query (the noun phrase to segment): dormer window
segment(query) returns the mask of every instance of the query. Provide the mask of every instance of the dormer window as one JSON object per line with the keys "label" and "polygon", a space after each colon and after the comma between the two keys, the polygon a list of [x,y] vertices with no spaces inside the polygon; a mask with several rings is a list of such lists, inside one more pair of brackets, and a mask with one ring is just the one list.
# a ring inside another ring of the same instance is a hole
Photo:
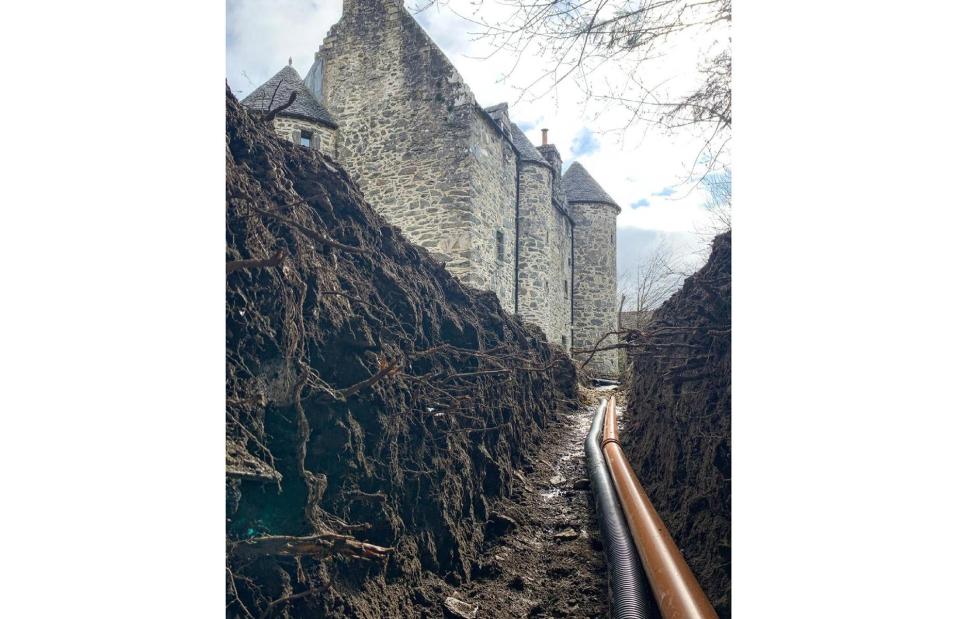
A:
{"label": "dormer window", "polygon": [[308,148],[312,147],[313,133],[309,131],[301,131],[300,134],[299,144]]}

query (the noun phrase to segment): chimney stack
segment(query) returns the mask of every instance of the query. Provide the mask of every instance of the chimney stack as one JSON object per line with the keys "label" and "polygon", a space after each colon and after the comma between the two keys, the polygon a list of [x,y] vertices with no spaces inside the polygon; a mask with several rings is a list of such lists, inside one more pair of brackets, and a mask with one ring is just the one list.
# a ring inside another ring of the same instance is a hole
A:
{"label": "chimney stack", "polygon": [[547,128],[543,128],[542,130],[541,128],[542,136],[542,145],[544,146],[548,145],[548,133],[549,129]]}

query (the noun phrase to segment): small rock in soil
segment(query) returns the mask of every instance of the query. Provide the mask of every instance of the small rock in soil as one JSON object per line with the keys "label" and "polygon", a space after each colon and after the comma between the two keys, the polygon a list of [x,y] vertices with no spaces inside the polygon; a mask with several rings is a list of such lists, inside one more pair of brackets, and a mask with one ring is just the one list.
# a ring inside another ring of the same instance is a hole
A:
{"label": "small rock in soil", "polygon": [[566,478],[563,476],[558,474],[550,478],[549,482],[553,485],[558,485],[562,484],[566,482]]}
{"label": "small rock in soil", "polygon": [[564,541],[568,541],[577,539],[579,537],[579,533],[573,528],[567,527],[553,536],[555,540]]}
{"label": "small rock in soil", "polygon": [[444,602],[444,609],[453,616],[462,619],[475,619],[478,612],[478,605],[471,604],[453,597],[447,597]]}

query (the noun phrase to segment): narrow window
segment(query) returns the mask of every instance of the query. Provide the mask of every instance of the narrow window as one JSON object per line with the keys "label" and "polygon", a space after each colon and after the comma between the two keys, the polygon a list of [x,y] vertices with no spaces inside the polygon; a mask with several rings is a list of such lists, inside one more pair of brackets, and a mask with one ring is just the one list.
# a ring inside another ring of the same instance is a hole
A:
{"label": "narrow window", "polygon": [[568,280],[564,280],[564,299],[568,299]]}
{"label": "narrow window", "polygon": [[549,243],[549,231],[547,228],[546,233],[546,243]]}
{"label": "narrow window", "polygon": [[563,335],[562,337],[561,335],[563,349],[564,348],[567,346],[567,339],[565,335]]}
{"label": "narrow window", "polygon": [[502,231],[498,230],[496,233],[496,253],[498,261],[505,261],[505,248],[504,235]]}
{"label": "narrow window", "polygon": [[312,146],[312,136],[313,138],[312,132],[308,131],[301,131],[300,136],[300,145],[308,148]]}

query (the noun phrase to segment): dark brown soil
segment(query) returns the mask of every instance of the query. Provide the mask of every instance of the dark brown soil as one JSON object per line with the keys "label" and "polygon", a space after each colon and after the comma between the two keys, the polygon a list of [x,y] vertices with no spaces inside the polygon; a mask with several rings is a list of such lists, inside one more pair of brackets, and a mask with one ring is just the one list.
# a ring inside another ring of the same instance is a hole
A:
{"label": "dark brown soil", "polygon": [[[246,112],[228,91],[226,99],[226,386],[227,503],[226,612],[228,617],[372,617],[441,616],[443,601],[457,589],[469,590],[489,566],[488,547],[507,531],[497,525],[498,498],[538,492],[536,475],[523,474],[546,429],[576,408],[575,371],[567,356],[547,345],[541,333],[504,313],[495,296],[462,287],[443,267],[375,214],[339,165],[317,153],[285,142]],[[530,542],[538,543],[564,522],[544,515],[526,520]],[[584,540],[566,543],[575,557],[590,546]],[[292,539],[291,546],[275,543],[274,535]],[[543,612],[559,605],[546,600]]]}
{"label": "dark brown soil", "polygon": [[631,334],[631,366],[628,374],[627,413],[621,439],[626,453],[650,497],[720,616],[729,618],[731,599],[731,268],[731,234],[717,235],[709,261],[699,272],[687,279],[682,288],[657,310],[650,325],[641,333]]}
{"label": "dark brown soil", "polygon": [[573,413],[563,416],[551,429],[533,462],[522,470],[524,474],[511,497],[498,500],[494,507],[498,525],[509,530],[483,553],[477,565],[477,578],[456,594],[479,607],[478,618],[525,617],[605,617],[608,612],[606,569],[600,536],[586,474],[583,444],[602,392],[591,390],[583,394],[586,403]]}

